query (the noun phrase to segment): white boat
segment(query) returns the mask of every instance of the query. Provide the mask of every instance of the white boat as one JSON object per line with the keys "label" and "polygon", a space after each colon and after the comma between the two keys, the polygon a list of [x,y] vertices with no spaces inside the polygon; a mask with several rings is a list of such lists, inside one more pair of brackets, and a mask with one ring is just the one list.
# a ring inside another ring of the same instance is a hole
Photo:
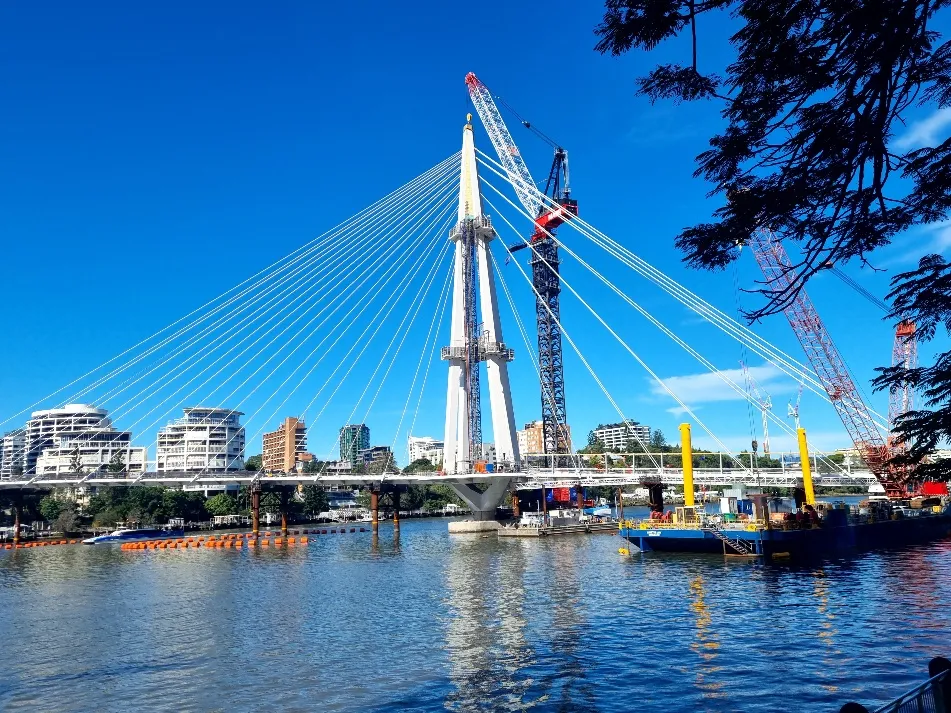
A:
{"label": "white boat", "polygon": [[83,544],[97,544],[175,538],[184,536],[184,530],[175,530],[163,528],[120,528],[110,533],[97,536],[83,540]]}

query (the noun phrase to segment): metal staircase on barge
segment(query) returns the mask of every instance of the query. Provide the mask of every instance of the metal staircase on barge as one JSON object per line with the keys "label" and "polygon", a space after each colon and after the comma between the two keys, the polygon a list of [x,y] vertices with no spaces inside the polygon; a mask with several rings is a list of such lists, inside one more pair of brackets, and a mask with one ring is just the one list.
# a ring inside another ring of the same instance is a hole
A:
{"label": "metal staircase on barge", "polygon": [[732,538],[726,534],[716,525],[712,523],[706,523],[700,528],[705,532],[709,532],[737,553],[746,556],[759,556],[752,550],[740,540]]}

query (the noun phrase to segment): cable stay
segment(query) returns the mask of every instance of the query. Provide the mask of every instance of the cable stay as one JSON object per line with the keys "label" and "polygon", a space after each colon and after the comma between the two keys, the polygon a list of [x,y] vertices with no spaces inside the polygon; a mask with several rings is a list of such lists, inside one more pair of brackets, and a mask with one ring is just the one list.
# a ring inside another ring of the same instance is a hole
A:
{"label": "cable stay", "polygon": [[[752,400],[747,390],[737,384],[723,371],[719,369],[695,349],[664,325],[611,281],[573,251],[562,244],[562,249],[571,257],[584,267],[623,300],[654,325],[724,382],[743,399],[760,408],[760,404]],[[511,201],[508,197],[483,176],[482,182],[524,218],[531,219],[525,210]],[[781,429],[795,437],[797,432],[771,411],[767,411],[766,415]],[[487,196],[483,195],[483,199],[503,221],[518,235],[517,229],[507,219],[504,214]],[[818,453],[831,469],[846,473],[844,469],[827,458],[810,444],[811,449]],[[686,406],[675,397],[682,407]],[[689,408],[684,411],[690,413]],[[499,175],[505,180],[505,176]]]}

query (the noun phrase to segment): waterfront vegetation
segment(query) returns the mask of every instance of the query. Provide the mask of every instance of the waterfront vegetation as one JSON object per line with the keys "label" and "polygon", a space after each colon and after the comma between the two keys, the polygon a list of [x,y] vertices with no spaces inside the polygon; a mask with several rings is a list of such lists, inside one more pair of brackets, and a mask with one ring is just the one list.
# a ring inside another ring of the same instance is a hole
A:
{"label": "waterfront vegetation", "polygon": [[[220,493],[207,497],[201,492],[189,492],[157,486],[135,487],[100,487],[91,497],[78,499],[67,490],[49,493],[12,491],[1,494],[6,499],[0,502],[0,524],[12,523],[14,506],[20,509],[20,522],[44,521],[56,532],[78,532],[91,528],[112,527],[120,523],[165,524],[174,519],[195,523],[209,521],[213,516],[250,515],[250,494],[245,486],[235,493]],[[447,485],[411,485],[401,493],[400,510],[440,512],[447,504],[464,505]],[[331,508],[326,490],[318,485],[305,485],[286,496],[285,511],[292,520],[313,520]],[[263,513],[277,514],[283,509],[280,492],[264,491],[259,504]],[[362,490],[356,497],[357,505],[369,507],[370,493]]]}

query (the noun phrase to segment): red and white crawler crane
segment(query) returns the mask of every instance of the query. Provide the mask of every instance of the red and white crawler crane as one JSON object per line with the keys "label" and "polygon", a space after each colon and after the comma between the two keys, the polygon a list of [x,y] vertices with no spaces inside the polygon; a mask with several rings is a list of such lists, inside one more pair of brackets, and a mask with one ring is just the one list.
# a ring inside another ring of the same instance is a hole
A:
{"label": "red and white crawler crane", "polygon": [[[874,475],[884,488],[888,498],[902,498],[908,495],[906,484],[911,473],[898,473],[888,465],[888,461],[893,451],[860,394],[840,353],[834,343],[805,289],[800,289],[783,311],[855,446]],[[771,291],[788,294],[793,292],[792,282],[796,273],[783,245],[767,229],[756,230],[749,244]],[[909,342],[906,335],[914,337],[914,326],[908,322],[906,327],[899,326],[903,341],[903,360]],[[910,403],[910,397],[906,394],[903,405],[907,409]],[[896,351],[898,337],[896,332]]]}

